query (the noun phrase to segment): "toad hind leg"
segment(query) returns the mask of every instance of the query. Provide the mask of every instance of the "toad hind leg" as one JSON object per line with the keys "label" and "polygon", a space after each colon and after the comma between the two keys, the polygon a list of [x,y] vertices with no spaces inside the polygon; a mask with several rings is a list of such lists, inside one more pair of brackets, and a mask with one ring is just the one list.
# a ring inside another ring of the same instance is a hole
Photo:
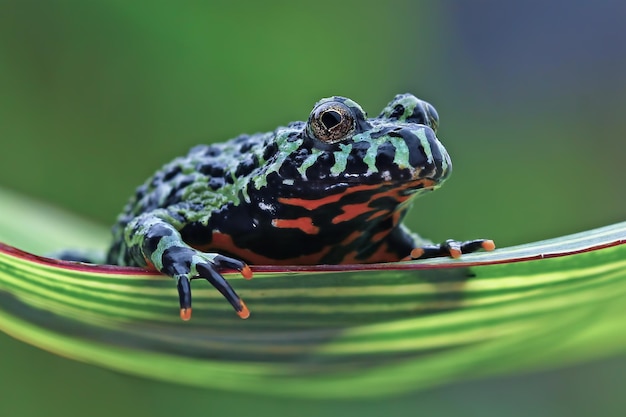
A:
{"label": "toad hind leg", "polygon": [[440,244],[426,245],[417,247],[412,250],[410,255],[411,259],[424,259],[436,257],[447,256],[457,259],[463,254],[471,253],[481,249],[488,251],[495,250],[495,244],[493,240],[485,239],[478,239],[467,241],[460,241],[449,239]]}
{"label": "toad hind leg", "polygon": [[136,218],[125,227],[124,238],[127,248],[127,253],[135,265],[156,270],[175,279],[177,284],[180,306],[180,317],[184,320],[190,320],[192,309],[191,288],[190,281],[197,278],[204,278],[215,287],[226,299],[232,306],[240,317],[244,319],[248,317],[250,313],[244,302],[220,273],[220,269],[233,269],[239,271],[245,279],[252,278],[252,272],[248,265],[241,261],[216,253],[207,253],[196,250],[185,243],[177,229],[155,213],[146,213]]}
{"label": "toad hind leg", "polygon": [[402,260],[410,260],[449,256],[453,258],[458,258],[463,254],[471,253],[481,249],[489,251],[495,249],[495,244],[493,240],[483,239],[479,239],[467,241],[460,241],[449,239],[440,244],[434,244],[430,241],[424,239],[411,231],[402,224],[390,234],[387,239],[388,247],[397,254]]}

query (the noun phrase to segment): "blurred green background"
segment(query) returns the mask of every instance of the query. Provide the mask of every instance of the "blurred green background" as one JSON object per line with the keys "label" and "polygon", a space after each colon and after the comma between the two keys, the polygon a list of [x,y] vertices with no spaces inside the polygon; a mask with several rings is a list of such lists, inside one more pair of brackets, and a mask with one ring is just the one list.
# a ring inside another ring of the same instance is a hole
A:
{"label": "blurred green background", "polygon": [[[504,246],[567,234],[623,220],[626,201],[624,149],[626,96],[626,4],[617,0],[555,2],[443,1],[331,2],[240,2],[38,1],[0,0],[0,185],[47,201],[104,224],[111,224],[136,186],[163,164],[198,143],[223,140],[245,132],[267,131],[293,120],[304,120],[318,98],[343,94],[356,100],[373,116],[398,92],[411,92],[435,105],[441,117],[439,136],[452,155],[455,172],[443,189],[418,201],[408,218],[411,228],[432,239],[489,237]],[[190,389],[127,377],[59,358],[0,335],[0,416],[218,415],[227,414],[260,415],[492,415],[496,416],[623,415],[626,405],[622,392],[626,363],[623,357],[545,373],[458,384],[391,400],[348,402],[318,402],[264,398]]]}

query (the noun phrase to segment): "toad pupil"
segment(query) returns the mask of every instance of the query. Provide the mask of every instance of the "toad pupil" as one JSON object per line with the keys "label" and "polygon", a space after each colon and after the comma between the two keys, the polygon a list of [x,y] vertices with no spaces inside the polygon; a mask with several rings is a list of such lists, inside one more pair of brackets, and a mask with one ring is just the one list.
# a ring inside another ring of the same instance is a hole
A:
{"label": "toad pupil", "polygon": [[[440,187],[451,173],[451,162],[447,151],[435,135],[439,121],[435,107],[409,94],[396,95],[376,118],[369,118],[358,104],[347,98],[335,96],[318,101],[306,122],[293,122],[272,132],[243,135],[222,143],[196,146],[186,155],[169,162],[137,189],[113,227],[113,240],[106,257],[105,263],[141,267],[158,271],[175,279],[178,289],[181,319],[191,318],[191,279],[205,278],[227,299],[241,318],[249,317],[249,309],[220,273],[221,269],[236,269],[246,278],[253,276],[248,264],[341,264],[387,262],[441,256],[457,256],[480,249],[493,250],[493,241],[481,239],[463,242],[450,240],[438,245],[422,239],[403,225],[402,220],[415,197]],[[61,258],[75,260],[87,260],[68,252]]]}
{"label": "toad pupil", "polygon": [[341,122],[341,115],[338,113],[334,111],[330,110],[323,113],[322,118],[322,123],[329,129],[333,128]]}

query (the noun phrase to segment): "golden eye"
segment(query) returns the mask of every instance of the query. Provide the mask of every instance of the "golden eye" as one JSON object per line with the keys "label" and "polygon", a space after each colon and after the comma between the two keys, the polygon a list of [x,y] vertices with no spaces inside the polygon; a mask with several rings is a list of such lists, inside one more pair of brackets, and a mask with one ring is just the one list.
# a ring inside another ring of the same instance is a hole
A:
{"label": "golden eye", "polygon": [[430,123],[430,126],[434,132],[438,132],[437,131],[439,124],[439,118],[438,114],[436,110],[431,104],[427,103],[425,103],[426,111],[427,116]]}
{"label": "golden eye", "polygon": [[335,143],[340,141],[347,137],[355,131],[355,120],[350,108],[341,102],[333,101],[328,101],[319,104],[312,111],[308,122],[311,133],[318,139],[327,143]]}

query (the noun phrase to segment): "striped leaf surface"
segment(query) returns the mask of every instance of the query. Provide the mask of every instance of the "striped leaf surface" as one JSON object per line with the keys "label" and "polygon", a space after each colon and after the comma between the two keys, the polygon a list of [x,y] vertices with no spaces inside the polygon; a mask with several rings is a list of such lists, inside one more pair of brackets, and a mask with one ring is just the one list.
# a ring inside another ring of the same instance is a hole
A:
{"label": "striped leaf surface", "polygon": [[[245,281],[236,274],[226,274],[253,313],[248,321],[239,319],[225,301],[206,282],[194,281],[194,316],[189,323],[178,319],[176,288],[170,279],[137,269],[65,263],[33,255],[0,243],[0,329],[13,337],[58,354],[125,373],[182,384],[238,391],[327,398],[390,395],[468,378],[556,367],[626,351],[626,244],[626,222],[615,225],[557,239],[465,256],[459,262],[446,259],[391,264],[315,267],[256,267],[253,281]],[[0,223],[0,238],[6,229]]]}

